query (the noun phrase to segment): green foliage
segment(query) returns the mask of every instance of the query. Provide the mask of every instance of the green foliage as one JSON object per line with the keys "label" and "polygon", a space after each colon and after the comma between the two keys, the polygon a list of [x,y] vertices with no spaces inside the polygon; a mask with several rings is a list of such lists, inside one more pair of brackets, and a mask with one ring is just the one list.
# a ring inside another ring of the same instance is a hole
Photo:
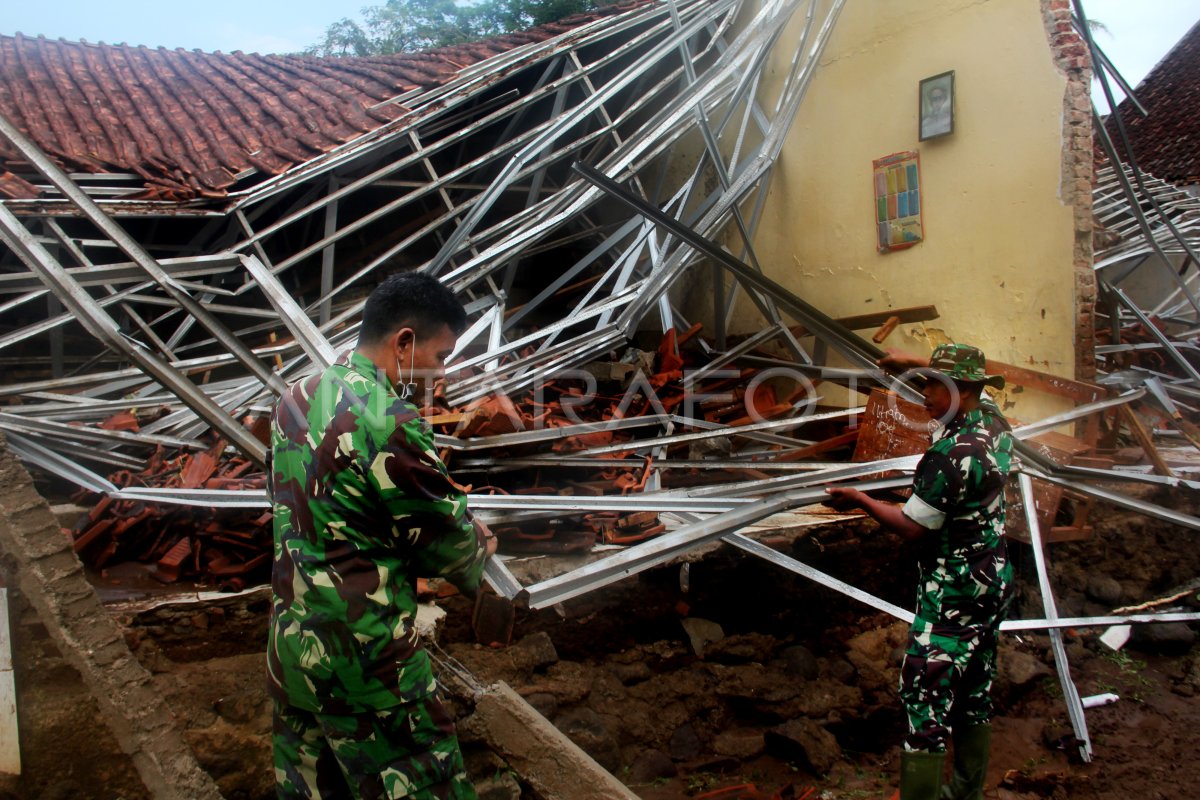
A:
{"label": "green foliage", "polygon": [[1032,777],[1037,769],[1047,763],[1048,759],[1044,756],[1028,758],[1022,765],[1020,772],[1027,777]]}
{"label": "green foliage", "polygon": [[499,782],[503,780],[505,776],[511,777],[515,782],[520,783],[520,775],[510,766],[506,765],[502,767],[497,767],[494,771],[492,778],[493,782]]}
{"label": "green foliage", "polygon": [[1146,662],[1134,658],[1121,649],[1120,651],[1112,651],[1104,654],[1105,659],[1119,668],[1119,669],[1125,676],[1130,677],[1138,676],[1147,667]]}
{"label": "green foliage", "polygon": [[599,0],[477,0],[473,2],[458,2],[454,0],[387,0],[383,4],[364,8],[362,23],[345,17],[329,26],[322,41],[304,51],[309,55],[332,56],[370,56],[404,52],[417,52],[443,46],[473,41],[554,21],[573,14],[589,10],[604,3]]}
{"label": "green foliage", "polygon": [[711,772],[705,772],[704,771],[691,774],[687,778],[687,794],[694,794],[711,789],[719,784],[722,780],[721,776]]}
{"label": "green foliage", "polygon": [[1146,662],[1132,657],[1126,651],[1113,651],[1102,656],[1117,668],[1120,685],[1116,683],[1102,683],[1099,691],[1116,693],[1136,703],[1143,703],[1147,693],[1153,690],[1155,684],[1143,673],[1147,666]]}
{"label": "green foliage", "polygon": [[621,767],[620,772],[620,781],[631,788],[648,787],[659,787],[670,783],[671,779],[664,776],[658,776],[652,779],[648,782],[638,783],[631,783],[631,776],[632,770],[631,765],[626,764]]}

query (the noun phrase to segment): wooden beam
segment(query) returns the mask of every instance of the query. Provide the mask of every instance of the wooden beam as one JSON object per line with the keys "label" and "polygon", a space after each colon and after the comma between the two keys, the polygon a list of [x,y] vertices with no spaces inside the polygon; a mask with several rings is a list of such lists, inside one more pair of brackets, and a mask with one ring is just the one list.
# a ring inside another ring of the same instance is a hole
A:
{"label": "wooden beam", "polygon": [[900,322],[900,318],[894,315],[889,317],[872,337],[872,341],[876,344],[881,344],[894,330]]}
{"label": "wooden beam", "polygon": [[[898,324],[908,324],[932,320],[938,318],[939,314],[935,306],[931,305],[925,305],[896,309],[892,309],[876,312],[839,318],[834,321],[850,330],[859,330],[869,328],[878,328],[885,324],[892,317],[898,318]],[[810,334],[802,324],[788,328],[794,335],[800,337]]]}
{"label": "wooden beam", "polygon": [[787,451],[768,460],[776,462],[790,462],[797,461],[854,444],[857,440],[859,433],[859,428],[837,435],[793,451]]}
{"label": "wooden beam", "polygon": [[1031,389],[1072,400],[1077,404],[1092,403],[1107,396],[1107,392],[1103,387],[989,359],[987,359],[986,368],[987,372],[1002,375],[1008,383],[1013,383]]}
{"label": "wooden beam", "polygon": [[7,590],[0,578],[0,774],[20,775],[21,769],[18,731],[17,700],[14,682]]}
{"label": "wooden beam", "polygon": [[1156,473],[1173,478],[1174,474],[1153,444],[1152,437],[1134,411],[1127,405],[1121,405],[1118,410],[1132,433],[1153,465]]}

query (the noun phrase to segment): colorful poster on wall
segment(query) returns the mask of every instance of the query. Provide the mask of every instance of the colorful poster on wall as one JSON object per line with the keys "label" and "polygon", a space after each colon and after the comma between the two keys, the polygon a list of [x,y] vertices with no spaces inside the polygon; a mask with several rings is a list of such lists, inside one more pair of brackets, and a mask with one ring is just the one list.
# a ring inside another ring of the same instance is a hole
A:
{"label": "colorful poster on wall", "polygon": [[878,251],[884,253],[909,247],[921,241],[923,237],[921,210],[919,154],[914,151],[904,151],[873,161]]}

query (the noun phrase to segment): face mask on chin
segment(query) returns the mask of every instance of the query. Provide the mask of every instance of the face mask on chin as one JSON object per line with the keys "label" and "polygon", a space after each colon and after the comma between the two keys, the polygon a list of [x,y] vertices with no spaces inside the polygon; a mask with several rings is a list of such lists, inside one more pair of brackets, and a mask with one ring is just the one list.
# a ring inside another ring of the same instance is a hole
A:
{"label": "face mask on chin", "polygon": [[417,387],[414,380],[415,376],[415,358],[416,340],[414,335],[411,344],[412,349],[410,359],[410,380],[405,382],[403,376],[403,371],[401,366],[399,356],[397,359],[397,381],[395,388],[401,399],[409,402],[413,402],[417,394]]}

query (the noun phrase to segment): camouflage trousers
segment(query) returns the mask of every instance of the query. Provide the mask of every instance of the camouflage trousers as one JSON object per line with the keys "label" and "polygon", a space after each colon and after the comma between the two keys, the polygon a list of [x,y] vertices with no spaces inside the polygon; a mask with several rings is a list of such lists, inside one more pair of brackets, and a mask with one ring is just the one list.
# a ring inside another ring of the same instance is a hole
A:
{"label": "camouflage trousers", "polygon": [[990,722],[992,713],[990,691],[996,668],[996,659],[998,618],[981,624],[957,624],[929,621],[917,615],[910,632],[900,677],[900,694],[908,717],[909,733],[905,740],[905,750],[944,752],[953,724],[969,726]]}
{"label": "camouflage trousers", "polygon": [[475,800],[477,794],[467,778],[452,719],[436,694],[422,700],[386,709],[354,715],[327,715],[302,710],[275,703],[273,717],[273,748],[277,798],[281,800],[303,799],[393,800],[400,797],[427,800]]}

